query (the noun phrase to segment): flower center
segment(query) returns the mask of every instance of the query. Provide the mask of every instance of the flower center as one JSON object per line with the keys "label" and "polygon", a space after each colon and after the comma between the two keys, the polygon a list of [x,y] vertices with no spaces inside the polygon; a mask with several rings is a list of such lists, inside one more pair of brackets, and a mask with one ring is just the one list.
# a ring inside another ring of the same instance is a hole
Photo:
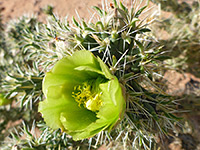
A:
{"label": "flower center", "polygon": [[77,103],[78,101],[79,107],[83,106],[89,110],[94,111],[94,112],[99,111],[100,108],[102,104],[102,99],[101,101],[100,97],[102,93],[101,92],[99,93],[93,90],[91,85],[90,85],[86,82],[81,85],[75,86],[74,88],[74,92],[72,92],[72,97],[74,97],[74,98]]}

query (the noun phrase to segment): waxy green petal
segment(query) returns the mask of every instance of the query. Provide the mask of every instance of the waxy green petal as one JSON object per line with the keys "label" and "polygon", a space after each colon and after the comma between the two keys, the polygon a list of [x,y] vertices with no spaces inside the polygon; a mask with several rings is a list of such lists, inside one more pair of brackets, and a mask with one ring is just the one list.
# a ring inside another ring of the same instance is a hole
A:
{"label": "waxy green petal", "polygon": [[56,99],[53,99],[49,98],[42,102],[40,102],[39,109],[39,110],[42,114],[44,118],[44,119],[49,126],[54,129],[61,128],[63,128],[63,126],[60,120],[60,115],[63,111],[64,112],[72,107],[76,107],[76,104],[65,101],[65,100],[64,96],[60,98],[55,100]]}
{"label": "waxy green petal", "polygon": [[108,68],[99,57],[97,59],[101,68],[102,73],[104,74],[106,78],[110,79],[113,78],[113,74],[112,76]]}
{"label": "waxy green petal", "polygon": [[71,132],[74,131],[80,131],[84,129],[93,122],[97,120],[96,115],[95,113],[90,111],[85,108],[81,108],[75,109],[71,107],[67,112],[65,112],[61,113],[61,117],[60,119],[65,129],[66,129]]}

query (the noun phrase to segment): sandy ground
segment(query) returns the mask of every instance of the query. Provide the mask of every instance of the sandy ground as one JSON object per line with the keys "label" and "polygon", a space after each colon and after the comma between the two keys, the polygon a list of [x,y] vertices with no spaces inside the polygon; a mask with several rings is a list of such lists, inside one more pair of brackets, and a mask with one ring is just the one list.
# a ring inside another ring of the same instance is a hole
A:
{"label": "sandy ground", "polygon": [[81,18],[86,18],[88,17],[93,13],[89,11],[92,11],[91,6],[101,6],[101,0],[0,0],[0,8],[2,11],[3,21],[5,22],[11,19],[19,17],[23,15],[24,14],[32,15],[33,14],[39,16],[39,18],[43,20],[45,16],[42,15],[42,8],[44,8],[48,5],[50,5],[54,7],[54,12],[58,15],[63,17],[68,15],[69,17],[77,15],[75,10],[77,10],[78,11]]}
{"label": "sandy ground", "polygon": [[[50,5],[54,7],[54,12],[60,16],[64,17],[68,15],[69,17],[77,15],[76,14],[75,10],[77,10],[78,11],[81,18],[86,18],[90,17],[93,13],[90,11],[92,11],[91,6],[101,6],[101,0],[0,0],[0,10],[2,13],[3,17],[3,21],[5,22],[11,19],[13,19],[22,16],[23,14],[27,14],[30,15],[34,14],[39,16],[39,19],[44,20],[45,16],[40,12],[42,12],[42,8],[44,8],[48,5]],[[126,3],[130,4],[132,0],[121,0]],[[178,0],[183,1],[190,2],[194,0]],[[104,1],[112,2],[112,0],[106,0]]]}
{"label": "sandy ground", "polygon": [[[94,9],[93,11],[92,6],[96,6],[101,7],[102,5],[102,1],[105,3],[106,2],[108,3],[106,4],[112,3],[112,0],[5,0],[0,0],[0,9],[2,16],[2,18],[4,23],[10,20],[10,19],[14,19],[19,17],[23,15],[37,15],[40,21],[44,21],[46,16],[42,13],[42,9],[50,5],[54,7],[54,13],[60,17],[63,17],[68,16],[69,20],[73,16],[77,16],[76,10],[81,18],[86,18],[84,19],[90,18],[94,13]],[[134,0],[122,0],[123,2],[126,6],[130,6],[133,1]],[[134,1],[138,3],[142,2],[139,0]],[[143,5],[147,2],[144,0],[142,4]],[[149,7],[151,7],[153,3],[150,3]],[[151,10],[148,10],[149,14]]]}

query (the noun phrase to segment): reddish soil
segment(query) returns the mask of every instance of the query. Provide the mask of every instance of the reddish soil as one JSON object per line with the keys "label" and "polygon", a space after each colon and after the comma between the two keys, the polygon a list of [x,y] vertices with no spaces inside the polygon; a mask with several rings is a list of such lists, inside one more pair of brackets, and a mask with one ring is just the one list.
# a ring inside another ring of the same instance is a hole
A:
{"label": "reddish soil", "polygon": [[15,18],[22,16],[24,14],[32,15],[33,14],[38,15],[40,19],[45,19],[41,12],[42,12],[42,8],[47,7],[45,6],[50,5],[54,7],[54,12],[60,16],[65,16],[69,15],[69,17],[72,16],[76,15],[75,9],[76,10],[78,11],[81,18],[83,17],[84,18],[91,15],[90,14],[89,9],[91,10],[91,6],[97,6],[101,5],[101,1],[95,0],[0,0],[0,9],[2,10],[3,20],[4,22],[9,20]]}

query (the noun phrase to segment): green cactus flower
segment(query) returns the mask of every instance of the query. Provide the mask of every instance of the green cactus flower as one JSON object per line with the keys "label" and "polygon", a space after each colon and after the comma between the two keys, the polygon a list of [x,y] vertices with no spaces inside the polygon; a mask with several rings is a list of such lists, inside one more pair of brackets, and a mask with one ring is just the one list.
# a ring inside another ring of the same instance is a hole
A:
{"label": "green cactus flower", "polygon": [[9,99],[6,99],[2,93],[1,92],[0,95],[0,106],[6,105],[11,103],[13,101]]}
{"label": "green cactus flower", "polygon": [[46,98],[43,102],[40,102],[39,106],[39,110],[42,114],[46,122],[50,127],[54,129],[61,128],[65,132],[72,136],[74,140],[79,140],[91,137],[103,130],[108,130],[109,132],[112,128],[123,116],[125,108],[125,102],[120,84],[117,78],[111,74],[108,68],[102,61],[100,58],[96,58],[90,51],[83,50],[75,52],[72,56],[68,56],[64,58],[57,62],[51,71],[47,73],[43,81],[43,92]]}

